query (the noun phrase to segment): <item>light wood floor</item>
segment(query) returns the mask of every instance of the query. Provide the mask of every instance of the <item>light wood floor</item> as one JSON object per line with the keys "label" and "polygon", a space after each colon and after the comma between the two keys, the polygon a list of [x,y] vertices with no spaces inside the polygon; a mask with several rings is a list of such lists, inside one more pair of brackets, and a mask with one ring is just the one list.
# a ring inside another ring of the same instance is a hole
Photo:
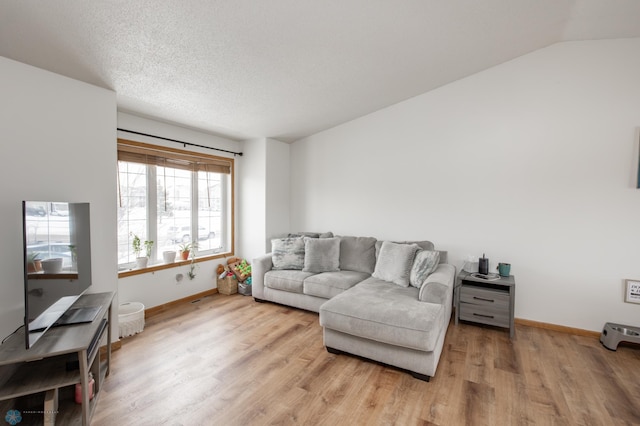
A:
{"label": "light wood floor", "polygon": [[596,339],[518,325],[515,339],[511,342],[506,331],[465,324],[449,326],[441,359],[435,376],[427,384],[392,368],[348,356],[329,354],[324,348],[317,314],[268,303],[255,303],[252,298],[239,295],[227,296],[217,294],[148,318],[144,333],[123,340],[122,348],[113,354],[112,372],[105,383],[92,425],[260,425],[264,424],[351,425],[619,425],[640,424],[640,346],[622,344],[615,353],[606,349]]}

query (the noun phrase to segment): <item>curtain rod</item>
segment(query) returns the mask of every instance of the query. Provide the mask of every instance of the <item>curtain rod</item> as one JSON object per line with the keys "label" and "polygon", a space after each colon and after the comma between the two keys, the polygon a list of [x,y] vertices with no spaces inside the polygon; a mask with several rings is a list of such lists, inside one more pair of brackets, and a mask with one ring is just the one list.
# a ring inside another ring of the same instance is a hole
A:
{"label": "curtain rod", "polygon": [[182,141],[149,134],[135,131],[128,130],[120,128],[117,128],[118,131],[126,132],[128,133],[151,137],[172,142],[182,144],[185,148],[187,145],[191,146],[208,149],[229,153],[234,155],[243,156],[243,152],[236,152],[228,150],[206,146]]}

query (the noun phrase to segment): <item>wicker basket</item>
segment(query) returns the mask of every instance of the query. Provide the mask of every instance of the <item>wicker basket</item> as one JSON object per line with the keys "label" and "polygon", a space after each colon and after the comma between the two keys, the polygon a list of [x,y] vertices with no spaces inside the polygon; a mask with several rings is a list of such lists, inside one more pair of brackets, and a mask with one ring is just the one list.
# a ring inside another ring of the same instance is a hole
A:
{"label": "wicker basket", "polygon": [[234,294],[238,292],[238,283],[235,276],[227,276],[222,279],[218,278],[217,283],[218,292],[222,294],[229,295]]}
{"label": "wicker basket", "polygon": [[119,323],[119,337],[127,337],[143,331],[145,323],[144,312],[145,307],[142,303],[136,302],[128,302],[120,304],[118,317]]}

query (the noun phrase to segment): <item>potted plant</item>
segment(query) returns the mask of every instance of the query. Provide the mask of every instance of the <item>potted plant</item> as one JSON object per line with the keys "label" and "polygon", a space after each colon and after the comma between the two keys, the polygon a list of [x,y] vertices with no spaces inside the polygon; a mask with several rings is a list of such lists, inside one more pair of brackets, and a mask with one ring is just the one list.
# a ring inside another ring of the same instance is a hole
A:
{"label": "potted plant", "polygon": [[31,252],[26,256],[28,256],[27,263],[27,272],[30,273],[37,272],[42,270],[42,266],[41,261],[38,257],[39,257],[39,253],[37,252]]}
{"label": "potted plant", "polygon": [[71,253],[72,261],[73,264],[77,263],[77,249],[75,245],[70,245],[68,246]]}
{"label": "potted plant", "polygon": [[146,253],[146,257],[149,258],[151,257],[152,252],[152,248],[154,244],[154,241],[152,240],[145,240],[144,243]]}
{"label": "potted plant", "polygon": [[132,246],[134,253],[136,256],[136,263],[138,268],[145,268],[151,255],[152,248],[154,243],[153,241],[145,240],[144,243],[146,254],[146,256],[141,256],[142,250],[142,243],[140,238],[136,234],[132,234],[133,238],[132,242]]}
{"label": "potted plant", "polygon": [[130,234],[133,236],[132,245],[133,250],[136,257],[139,257],[141,252],[141,241],[139,237],[135,234]]}
{"label": "potted plant", "polygon": [[188,242],[190,243],[184,243],[179,246],[179,250],[181,254],[181,258],[184,260],[188,260],[190,255],[191,251],[196,249],[196,244],[192,242]]}

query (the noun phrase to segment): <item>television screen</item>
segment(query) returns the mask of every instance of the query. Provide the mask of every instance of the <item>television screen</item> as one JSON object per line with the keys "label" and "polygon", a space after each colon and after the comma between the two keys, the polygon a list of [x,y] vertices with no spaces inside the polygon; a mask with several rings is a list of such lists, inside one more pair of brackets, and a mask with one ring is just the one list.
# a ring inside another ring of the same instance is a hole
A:
{"label": "television screen", "polygon": [[90,213],[88,203],[24,201],[23,206],[25,324],[26,348],[30,348],[50,327],[64,323],[88,322],[92,320],[93,310],[70,310],[71,305],[91,286]]}

